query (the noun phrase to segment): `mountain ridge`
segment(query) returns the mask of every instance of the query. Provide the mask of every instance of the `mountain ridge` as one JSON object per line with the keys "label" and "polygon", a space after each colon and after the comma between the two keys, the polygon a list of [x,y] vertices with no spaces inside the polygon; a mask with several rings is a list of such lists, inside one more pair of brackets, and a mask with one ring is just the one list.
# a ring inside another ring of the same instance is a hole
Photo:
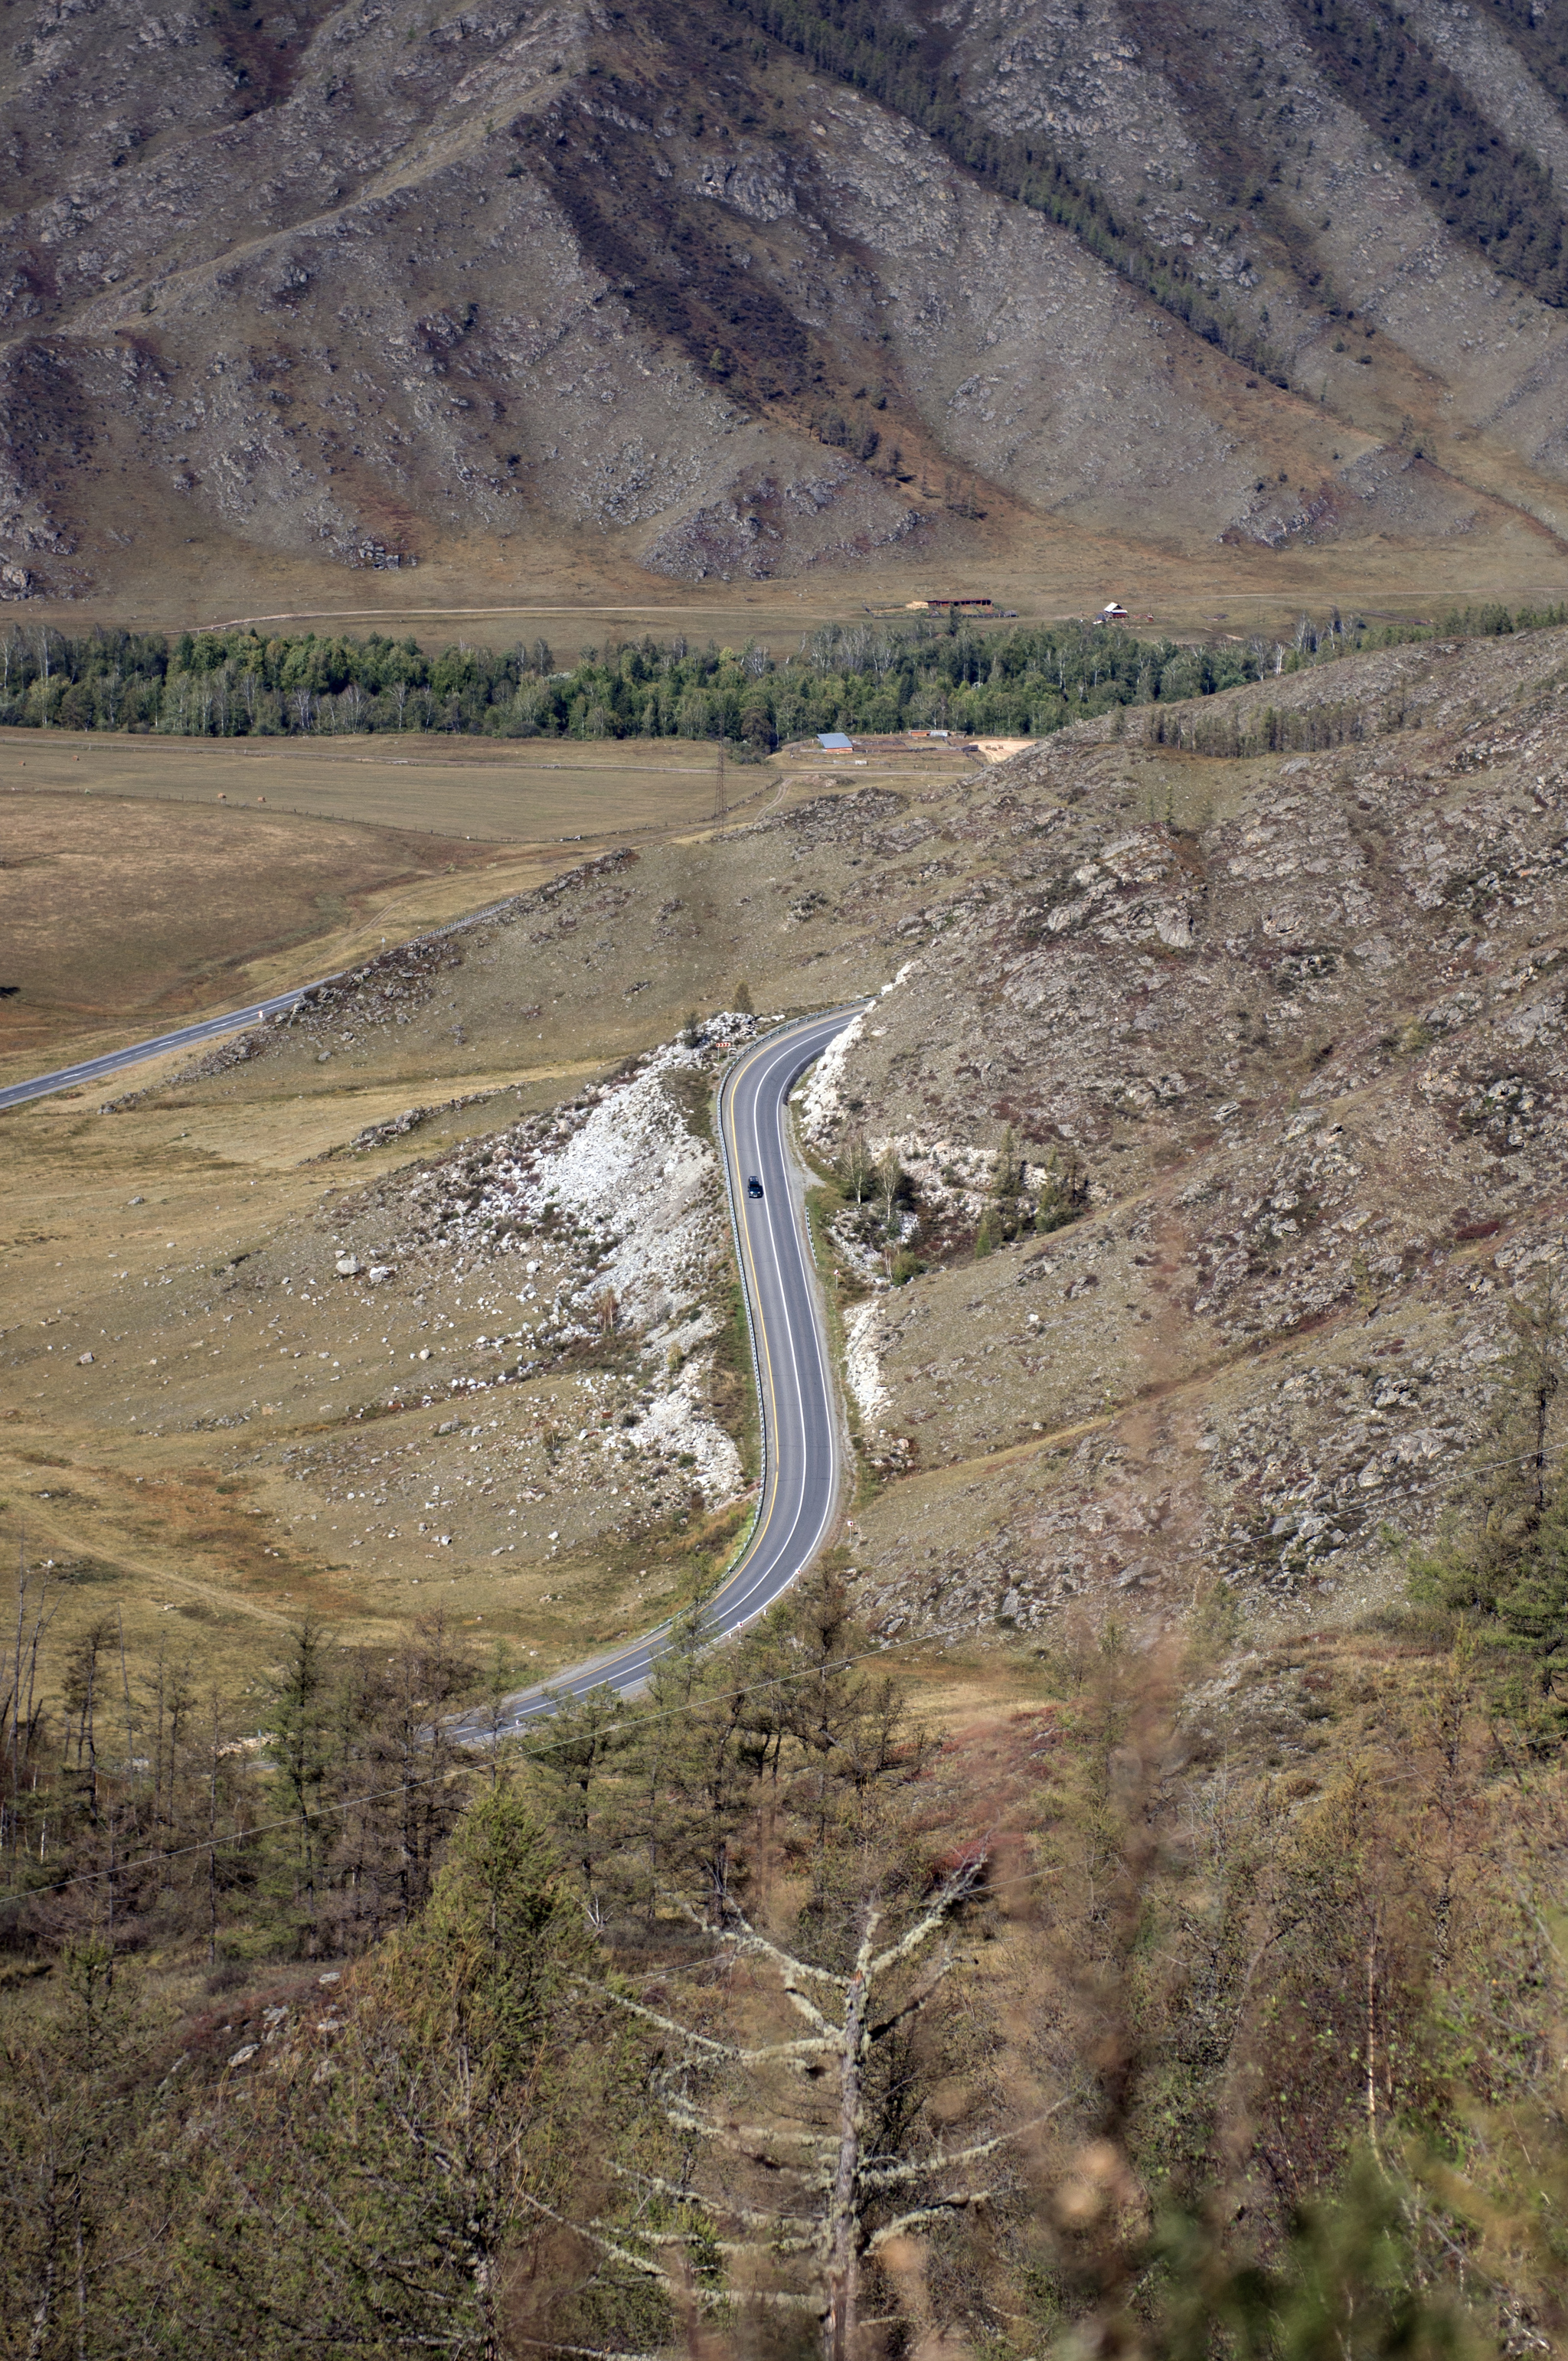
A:
{"label": "mountain ridge", "polygon": [[[1419,549],[1449,585],[1568,581],[1568,447],[1561,429],[1568,315],[1498,268],[1497,255],[1554,291],[1555,175],[1568,150],[1553,56],[1494,8],[1407,10],[1400,54],[1427,60],[1464,117],[1442,170],[1482,190],[1462,221],[1431,180],[1415,96],[1374,129],[1367,90],[1321,68],[1322,25],[1307,0],[1009,12],[988,5],[877,22],[824,0],[703,0],[674,20],[648,8],[442,10],[425,3],[140,15],[107,5],[38,14],[0,70],[0,213],[11,269],[0,291],[0,588],[9,598],[113,598],[163,566],[192,578],[214,545],[240,577],[420,564],[506,579],[772,583],[1054,562],[1240,562],[1285,585],[1320,551],[1371,579]],[[1512,225],[1486,255],[1485,206],[1506,202]]]}

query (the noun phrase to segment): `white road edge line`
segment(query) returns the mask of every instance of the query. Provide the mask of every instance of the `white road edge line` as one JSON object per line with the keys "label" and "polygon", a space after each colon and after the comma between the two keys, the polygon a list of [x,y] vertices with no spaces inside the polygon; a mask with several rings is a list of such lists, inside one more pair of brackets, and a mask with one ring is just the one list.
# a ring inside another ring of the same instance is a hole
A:
{"label": "white road edge line", "polygon": [[[806,1467],[796,1470],[801,1493],[786,1532],[771,1542],[770,1558],[787,1553],[794,1562],[759,1606],[749,1608],[751,1590],[742,1587],[766,1534],[766,1520],[709,1603],[718,1637],[732,1637],[757,1619],[808,1568],[832,1523],[842,1472],[831,1372],[810,1279],[812,1249],[805,1211],[790,1224],[806,1293],[815,1356],[831,1437],[832,1477],[815,1532],[804,1549],[795,1543],[807,1508]],[[610,1653],[565,1668],[549,1682],[515,1694],[504,1703],[510,1718],[498,1735],[507,1737],[593,1687],[608,1685],[625,1697],[641,1691],[674,1625],[668,1620]],[[776,1498],[783,1478],[777,1438],[770,1435],[758,1345],[761,1308],[754,1305],[740,1235],[742,1175],[730,1156],[723,1109],[745,1066],[766,1046],[766,1037],[740,1053],[722,1076],[715,1097],[720,1155],[752,1348],[763,1449],[762,1503],[766,1503],[770,1466]],[[764,1072],[752,1078],[752,1100],[783,1065],[789,1071],[773,1101],[781,1156],[791,1160],[783,1124],[783,1106],[798,1075],[868,1004],[859,1002],[782,1027]],[[821,1028],[824,1037],[809,1057],[795,1063],[790,1054],[801,1037]],[[790,1340],[799,1404],[804,1411],[793,1326]],[[471,1716],[464,1716],[456,1727],[475,1736]],[[769,1235],[777,1249],[777,1235],[769,1201]],[[740,1607],[748,1609],[730,1621],[728,1615]]]}

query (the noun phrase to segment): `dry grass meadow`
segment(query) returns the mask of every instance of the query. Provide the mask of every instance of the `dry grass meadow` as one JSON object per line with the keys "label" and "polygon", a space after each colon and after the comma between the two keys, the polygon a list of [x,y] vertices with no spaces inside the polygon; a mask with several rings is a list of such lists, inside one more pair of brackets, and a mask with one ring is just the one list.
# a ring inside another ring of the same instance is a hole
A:
{"label": "dry grass meadow", "polygon": [[[1113,596],[1161,631],[1187,637],[1214,631],[1288,632],[1303,608],[1323,618],[1333,605],[1413,619],[1482,601],[1542,607],[1568,596],[1568,566],[1558,536],[1530,515],[1488,511],[1486,525],[1446,545],[1385,539],[1316,546],[1223,546],[1195,555],[1152,536],[1139,541],[1025,510],[998,493],[989,519],[953,529],[939,558],[883,552],[873,565],[775,582],[679,584],[653,579],[619,552],[541,541],[522,568],[506,547],[477,540],[434,542],[415,577],[345,571],[323,561],[268,555],[236,543],[214,523],[163,546],[153,517],[138,532],[135,578],[117,579],[112,553],[104,557],[101,589],[66,606],[36,601],[33,616],[73,633],[97,623],[173,631],[256,621],[286,628],[414,633],[427,646],[464,640],[496,648],[544,635],[563,665],[610,640],[677,634],[738,645],[753,637],[783,653],[825,623],[854,621],[947,588],[988,597],[1028,623],[1090,616]],[[1486,488],[1507,502],[1519,488],[1502,479]]]}
{"label": "dry grass meadow", "polygon": [[[330,971],[625,844],[648,918],[541,945],[519,927],[474,943],[415,1023],[371,1029],[323,1060],[315,1045],[286,1040],[258,1061],[195,1079],[179,1054],[1,1116],[7,1177],[0,1231],[0,1547],[51,1576],[56,1660],[74,1631],[106,1617],[123,1635],[133,1679],[150,1678],[160,1653],[233,1696],[262,1682],[288,1625],[309,1609],[347,1642],[389,1643],[433,1604],[539,1673],[654,1618],[688,1580],[702,1522],[653,1527],[590,1483],[561,1485],[583,1406],[571,1367],[493,1394],[480,1430],[444,1435],[451,1375],[484,1366],[475,1339],[498,1319],[482,1275],[444,1268],[366,1297],[333,1278],[334,1202],[567,1095],[751,980],[761,1006],[821,1000],[885,977],[872,940],[805,952],[787,916],[788,861],[777,836],[708,845],[714,773],[703,747],[485,747],[364,742],[242,752],[174,741],[12,734],[0,744],[1,891],[10,998],[0,1003],[7,1079]],[[839,769],[794,760],[730,772],[730,804],[744,818],[880,777],[919,793],[962,765],[934,756]],[[469,1509],[449,1551],[419,1532],[428,1485]],[[357,1133],[414,1107],[429,1110],[409,1135],[367,1153],[348,1152]],[[424,1384],[394,1416],[371,1409],[398,1374]],[[519,1488],[544,1491],[546,1446],[555,1483],[548,1511],[516,1506]],[[508,1488],[490,1495],[485,1471],[504,1462]]]}
{"label": "dry grass meadow", "polygon": [[[702,825],[713,811],[714,756],[700,745],[488,747],[472,741],[358,740],[255,746],[106,733],[0,731],[0,983],[16,990],[0,1003],[0,1078],[7,1081],[330,971],[567,866],[590,848]],[[752,774],[733,798],[777,786],[772,774]]]}

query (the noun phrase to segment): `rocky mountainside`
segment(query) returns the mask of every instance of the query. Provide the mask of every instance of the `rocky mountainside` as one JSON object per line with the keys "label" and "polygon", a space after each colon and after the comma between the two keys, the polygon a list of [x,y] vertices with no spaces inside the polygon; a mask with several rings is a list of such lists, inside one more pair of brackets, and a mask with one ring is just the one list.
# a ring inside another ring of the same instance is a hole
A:
{"label": "rocky mountainside", "polygon": [[[1432,1529],[1485,1426],[1511,1340],[1508,1312],[1560,1258],[1568,1165],[1562,697],[1568,689],[1568,634],[1552,631],[1496,643],[1448,642],[1352,660],[1329,699],[1327,675],[1226,695],[1233,741],[1273,740],[1265,756],[1179,754],[1088,724],[1012,761],[930,823],[922,900],[895,923],[909,953],[896,984],[812,1086],[805,1120],[828,1155],[863,1126],[873,1156],[894,1146],[912,1183],[912,1242],[939,1267],[872,1299],[850,1322],[851,1364],[875,1463],[896,1477],[863,1515],[859,1543],[891,1628],[962,1629],[995,1616],[1034,1630],[1080,1594],[1179,1601],[1219,1573],[1266,1610],[1333,1620],[1373,1606],[1399,1580],[1403,1545]],[[1047,1215],[976,1261],[957,1247],[983,1213],[1009,1130],[1019,1157],[1007,1227],[1042,1201]]]}
{"label": "rocky mountainside", "polygon": [[215,536],[243,566],[492,560],[521,577],[568,557],[625,578],[764,579],[822,567],[938,566],[1054,549],[1248,553],[1422,547],[1444,580],[1557,581],[1563,559],[1568,275],[1556,190],[1568,157],[1567,74],[1547,15],[1517,0],[1422,0],[1387,21],[1365,0],[1044,0],[861,12],[841,0],[694,0],[684,9],[371,0],[138,8],[123,0],[10,0],[0,77],[0,580],[5,597],[111,596]]}

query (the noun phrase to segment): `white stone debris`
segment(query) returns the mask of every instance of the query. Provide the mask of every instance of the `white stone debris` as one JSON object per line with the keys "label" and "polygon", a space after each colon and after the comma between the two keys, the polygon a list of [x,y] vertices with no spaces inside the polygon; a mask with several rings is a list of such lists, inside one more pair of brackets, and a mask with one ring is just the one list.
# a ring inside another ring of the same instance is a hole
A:
{"label": "white stone debris", "polygon": [[890,1406],[890,1396],[883,1381],[879,1347],[883,1304],[875,1300],[860,1306],[846,1323],[845,1371],[846,1380],[867,1426]]}
{"label": "white stone debris", "polygon": [[[694,1132],[672,1079],[691,1073],[710,1077],[757,1028],[753,1018],[729,1014],[707,1020],[695,1047],[677,1040],[649,1053],[628,1076],[589,1092],[575,1105],[560,1109],[547,1130],[526,1126],[496,1141],[493,1160],[478,1195],[449,1224],[447,1244],[458,1256],[491,1253],[510,1224],[548,1225],[552,1237],[567,1245],[567,1268],[547,1301],[535,1301],[536,1253],[520,1260],[518,1301],[528,1310],[535,1345],[555,1349],[608,1332],[641,1334],[648,1367],[642,1408],[633,1425],[604,1435],[602,1452],[609,1459],[627,1442],[684,1465],[709,1504],[722,1504],[740,1490],[744,1475],[736,1445],[708,1410],[718,1326],[707,1301],[726,1263],[729,1222],[719,1160],[710,1142]],[[590,1393],[600,1382],[583,1378]]]}
{"label": "white stone debris", "polygon": [[824,1145],[837,1133],[845,1115],[841,1093],[845,1064],[850,1051],[859,1042],[866,1027],[866,1013],[862,1012],[833,1040],[818,1059],[799,1097],[800,1118],[803,1134],[815,1147]]}

